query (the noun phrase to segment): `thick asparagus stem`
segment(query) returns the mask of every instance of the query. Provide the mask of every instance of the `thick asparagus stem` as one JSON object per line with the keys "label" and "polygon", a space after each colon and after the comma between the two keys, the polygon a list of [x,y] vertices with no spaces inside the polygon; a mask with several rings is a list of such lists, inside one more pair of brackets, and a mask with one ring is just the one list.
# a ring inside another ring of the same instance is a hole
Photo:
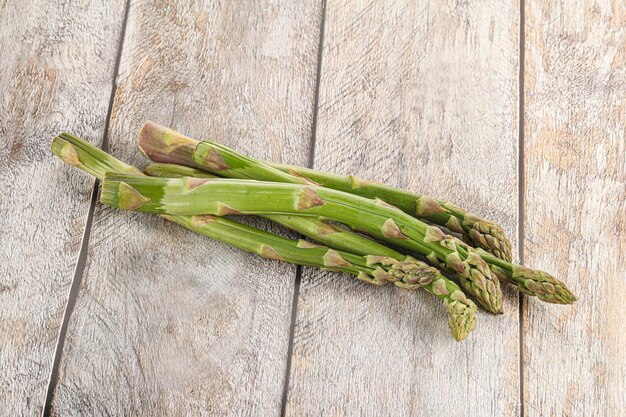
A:
{"label": "thick asparagus stem", "polygon": [[255,160],[216,143],[207,141],[200,143],[179,133],[152,122],[146,122],[138,139],[139,147],[150,159],[161,162],[172,162],[195,167],[202,167],[222,177],[305,184],[316,184],[368,198],[379,199],[399,208],[406,213],[445,227],[454,232],[462,234],[469,241],[500,258],[507,261],[511,261],[511,245],[503,230],[499,225],[479,217],[453,204],[370,181],[351,176],[341,176],[306,168]]}
{"label": "thick asparagus stem", "polygon": [[[303,241],[296,242],[246,226],[225,218],[212,216],[162,216],[196,232],[243,249],[271,258],[282,258],[291,262],[306,265],[335,269],[355,275],[360,279],[377,285],[392,282],[401,287],[411,289],[422,287],[442,300],[447,309],[449,326],[456,340],[463,340],[476,326],[476,307],[454,283],[443,276],[437,270],[411,258],[397,259],[381,256],[359,256],[349,253],[336,251]],[[131,172],[141,174],[139,170],[120,161],[103,151],[72,135],[64,133],[53,140],[51,148],[54,153],[67,163],[81,169],[102,180],[107,172]],[[167,168],[161,165],[152,167],[148,170],[153,173],[162,173]]]}
{"label": "thick asparagus stem", "polygon": [[101,202],[120,208],[162,214],[188,215],[209,214],[217,215],[240,214],[278,215],[291,214],[306,216],[319,216],[364,230],[381,239],[410,246],[411,250],[443,263],[458,274],[462,288],[474,295],[485,308],[495,313],[501,313],[502,297],[499,282],[481,257],[470,248],[457,250],[456,239],[445,235],[438,227],[428,225],[385,203],[318,186],[244,180],[197,178],[170,179],[141,177],[136,175],[107,174],[103,183]]}
{"label": "thick asparagus stem", "polygon": [[[316,216],[305,217],[290,215],[267,214],[261,216],[282,225],[331,248],[362,255],[370,255],[392,257],[403,261],[405,256],[394,250],[356,233],[332,225],[328,222]],[[175,164],[157,163],[151,163],[144,171],[150,176],[168,178],[192,177],[199,178],[219,178],[214,175],[194,168]]]}
{"label": "thick asparagus stem", "polygon": [[105,173],[109,172],[126,173],[135,173],[142,176],[141,171],[135,167],[126,164],[109,155],[108,153],[69,133],[64,133],[53,139],[51,145],[51,151],[66,163],[87,172],[98,179],[103,181]]}

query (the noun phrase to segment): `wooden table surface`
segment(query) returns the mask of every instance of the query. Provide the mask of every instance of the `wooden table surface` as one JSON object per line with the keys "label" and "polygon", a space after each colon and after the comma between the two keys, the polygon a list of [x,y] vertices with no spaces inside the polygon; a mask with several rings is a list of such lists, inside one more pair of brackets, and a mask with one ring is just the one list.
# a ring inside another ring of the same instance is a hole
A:
{"label": "wooden table surface", "polygon": [[[623,1],[517,0],[506,2],[445,0],[301,1],[12,0],[0,2],[0,416],[59,415],[444,416],[625,416],[626,394],[626,218],[626,7]],[[480,312],[478,328],[466,341],[456,344],[449,335],[443,310],[434,298],[390,287],[376,288],[341,275],[266,260],[207,239],[150,215],[115,211],[97,204],[93,179],[53,158],[48,143],[63,129],[82,136],[131,164],[146,165],[133,141],[148,118],[195,137],[215,140],[257,157],[363,176],[455,202],[503,225],[512,238],[517,260],[551,272],[568,282],[581,299],[573,306],[547,305],[507,287],[505,315],[497,317]]]}

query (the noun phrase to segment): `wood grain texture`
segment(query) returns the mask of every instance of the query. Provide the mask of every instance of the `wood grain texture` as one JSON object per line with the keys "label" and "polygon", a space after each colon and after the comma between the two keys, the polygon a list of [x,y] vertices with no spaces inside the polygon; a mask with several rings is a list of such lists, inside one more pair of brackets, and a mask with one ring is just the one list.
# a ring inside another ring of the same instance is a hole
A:
{"label": "wood grain texture", "polygon": [[[87,264],[75,311],[71,319],[53,405],[53,415],[250,415],[276,415],[280,409],[287,355],[295,270],[294,266],[248,254],[196,235],[154,216],[123,212],[97,206]],[[280,1],[242,2],[178,2],[146,1],[131,4],[111,125],[110,152],[130,163],[145,165],[134,141],[144,121],[150,118],[198,138],[210,138],[259,158],[306,163],[309,152],[321,11],[319,3],[284,4]]]}
{"label": "wood grain texture", "polygon": [[[453,201],[501,223],[511,236],[515,238],[517,213],[517,131],[519,5],[514,1],[494,8],[492,2],[421,1],[334,1],[327,4],[315,162],[317,168],[355,174]],[[444,307],[427,293],[412,293],[391,287],[377,288],[334,274],[306,269],[303,275],[295,335],[287,414],[292,416],[395,415],[427,416],[448,415],[514,416],[519,414],[518,331],[517,292],[506,290],[505,316],[497,317],[481,312],[477,331],[465,341],[457,344],[449,334]]]}
{"label": "wood grain texture", "polygon": [[88,210],[93,181],[75,171],[70,172],[48,151],[52,138],[62,130],[72,130],[97,142],[102,138],[111,91],[114,64],[123,17],[123,1],[32,1],[5,2],[0,8],[0,163],[0,415],[13,416],[37,415],[41,413],[58,335]]}
{"label": "wood grain texture", "polygon": [[557,308],[529,300],[524,310],[524,368],[526,416],[623,416],[626,402],[626,319],[623,310],[626,291],[626,6],[623,1],[528,1],[526,17],[526,127],[525,258],[528,263],[555,273],[569,283],[581,299],[574,307]]}

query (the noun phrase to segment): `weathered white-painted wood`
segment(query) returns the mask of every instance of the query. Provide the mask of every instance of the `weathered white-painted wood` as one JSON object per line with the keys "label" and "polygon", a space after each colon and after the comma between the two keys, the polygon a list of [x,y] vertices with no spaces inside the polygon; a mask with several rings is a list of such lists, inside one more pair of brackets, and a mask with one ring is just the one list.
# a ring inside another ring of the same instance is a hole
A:
{"label": "weathered white-painted wood", "polygon": [[96,142],[101,141],[111,91],[113,71],[124,10],[124,1],[29,1],[5,1],[0,8],[0,333],[0,416],[29,416],[41,413],[61,322],[85,223],[93,181],[75,171],[68,171],[49,151],[50,140],[63,129],[72,130]]}
{"label": "weathered white-painted wood", "polygon": [[[517,203],[518,7],[517,1],[494,6],[492,2],[408,1],[332,1],[327,4],[315,162],[316,168],[356,174],[454,201],[502,224],[514,239],[516,234]],[[378,289],[345,277],[305,269],[298,307],[287,415],[363,415],[424,416],[447,415],[514,416],[519,414],[519,353],[517,292],[506,290],[506,314],[498,317],[481,312],[477,330],[465,341],[457,344],[449,334],[443,307],[428,293],[413,293],[390,287]]]}
{"label": "weathered white-painted wood", "polygon": [[524,211],[525,225],[525,259],[528,263],[555,273],[570,284],[581,299],[575,306],[563,308],[546,305],[530,299],[525,304],[523,320],[525,408],[527,416],[623,416],[626,402],[626,316],[622,313],[626,291],[626,8],[624,1],[533,1],[528,2],[526,16],[526,100],[525,123],[526,187]]}
{"label": "weathered white-painted wood", "polygon": [[[98,206],[95,215],[88,261],[76,307],[70,322],[53,408],[55,415],[275,415],[279,413],[286,365],[295,267],[275,261],[265,260],[196,235],[154,216],[116,211]],[[208,137],[260,158],[306,163],[309,151],[321,10],[318,2],[286,3],[278,1],[244,2],[173,2],[145,1],[131,4],[111,125],[110,152],[131,163],[146,164],[136,149],[135,138],[144,121],[150,118],[198,138]]]}

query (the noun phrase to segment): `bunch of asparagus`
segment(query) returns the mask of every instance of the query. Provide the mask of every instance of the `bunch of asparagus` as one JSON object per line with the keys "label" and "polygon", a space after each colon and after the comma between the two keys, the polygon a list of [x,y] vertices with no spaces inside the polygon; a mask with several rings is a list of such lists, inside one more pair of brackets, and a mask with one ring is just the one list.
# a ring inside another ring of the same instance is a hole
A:
{"label": "bunch of asparagus", "polygon": [[[502,228],[452,204],[352,176],[340,176],[310,169],[255,160],[214,142],[194,140],[172,130],[148,121],[138,137],[139,150],[152,161],[143,173],[71,134],[64,133],[53,139],[52,151],[64,161],[102,180],[101,202],[117,208],[158,214],[195,232],[268,258],[350,274],[363,281],[375,285],[393,284],[408,290],[425,290],[440,299],[447,310],[449,326],[456,341],[464,339],[476,326],[476,306],[466,293],[487,310],[496,314],[503,313],[500,281],[513,283],[522,292],[550,303],[569,304],[577,299],[564,284],[547,273],[511,263],[511,246]],[[295,231],[309,239],[292,240],[239,223],[225,216],[232,215],[258,215]],[[450,272],[459,285],[440,272]],[[429,264],[413,256],[422,256]]]}

